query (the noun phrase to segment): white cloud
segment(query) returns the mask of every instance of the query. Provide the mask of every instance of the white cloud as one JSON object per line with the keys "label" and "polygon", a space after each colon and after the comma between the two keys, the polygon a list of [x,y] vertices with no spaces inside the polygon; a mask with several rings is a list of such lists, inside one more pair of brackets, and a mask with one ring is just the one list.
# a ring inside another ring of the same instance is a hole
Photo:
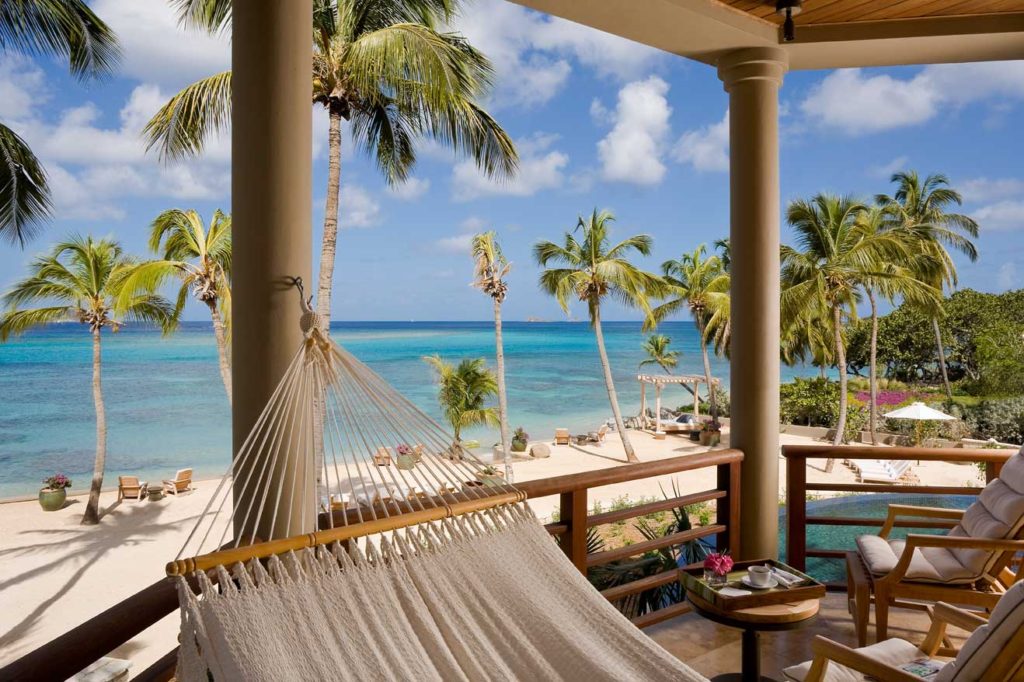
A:
{"label": "white cloud", "polygon": [[412,177],[403,183],[393,187],[389,187],[389,193],[399,200],[408,201],[413,201],[423,196],[429,189],[431,184],[429,179]]}
{"label": "white cloud", "polygon": [[1024,180],[1012,178],[991,179],[983,177],[968,180],[958,185],[965,200],[976,202],[990,201],[1024,195]]}
{"label": "white cloud", "polygon": [[473,234],[469,233],[442,238],[435,243],[438,249],[446,253],[465,254],[469,254]]}
{"label": "white cloud", "polygon": [[91,8],[110,25],[119,37],[124,54],[118,71],[142,82],[155,83],[175,89],[199,79],[230,68],[230,41],[227,35],[214,37],[198,31],[185,30],[179,26],[176,14],[170,3],[159,0],[95,0]]}
{"label": "white cloud", "polygon": [[1002,289],[1008,290],[1014,288],[1017,282],[1017,270],[1015,262],[1005,262],[999,269],[997,279],[998,286]]}
{"label": "white cloud", "polygon": [[625,80],[637,77],[665,58],[664,52],[561,19],[538,13],[502,0],[481,0],[466,9],[455,23],[454,29],[463,33],[477,47],[484,50],[493,63],[497,72],[494,106],[527,106],[543,104],[556,95],[567,83],[572,70],[571,58],[602,76]]}
{"label": "white cloud", "polygon": [[379,223],[381,210],[378,202],[372,197],[368,191],[357,185],[348,185],[342,184],[340,196],[340,209],[339,226],[344,229],[366,228],[375,226]]}
{"label": "white cloud", "polygon": [[1024,200],[1003,200],[982,207],[972,212],[972,215],[979,224],[982,231],[1001,231],[1024,230]]}
{"label": "white cloud", "polygon": [[50,98],[50,92],[45,87],[46,76],[43,71],[27,58],[15,53],[6,53],[0,61],[0,118],[5,120],[25,118],[30,115],[32,109]]}
{"label": "white cloud", "polygon": [[869,167],[866,172],[867,176],[883,179],[888,181],[894,173],[904,170],[908,167],[909,159],[907,156],[899,156],[886,163]]}
{"label": "white cloud", "polygon": [[487,225],[487,221],[477,216],[470,216],[460,223],[459,227],[463,232],[477,233],[485,229]]}
{"label": "white cloud", "polygon": [[843,69],[832,72],[813,89],[800,105],[800,109],[810,123],[821,127],[835,129],[853,135],[876,132],[923,123],[935,117],[943,107],[957,107],[993,97],[1024,99],[1024,61],[1007,61],[970,64],[946,64],[926,66],[913,77],[902,79],[885,74],[872,75],[863,69]]}
{"label": "white cloud", "polygon": [[673,151],[673,158],[678,162],[692,165],[697,171],[729,171],[729,113],[727,109],[721,121],[693,130],[685,132],[679,139]]}
{"label": "white cloud", "polygon": [[670,132],[669,121],[671,111],[666,98],[669,87],[665,81],[653,75],[644,80],[629,83],[620,90],[615,111],[613,116],[615,123],[608,135],[597,143],[598,153],[603,165],[602,174],[606,180],[648,185],[659,183],[667,170],[661,159],[664,141]]}
{"label": "white cloud", "polygon": [[564,180],[563,171],[569,161],[569,157],[561,151],[550,149],[558,137],[550,134],[538,133],[515,141],[520,155],[519,170],[513,179],[497,180],[489,178],[479,170],[472,159],[462,160],[454,166],[452,175],[454,198],[460,201],[467,201],[483,196],[493,195],[530,196],[542,190],[561,186]]}

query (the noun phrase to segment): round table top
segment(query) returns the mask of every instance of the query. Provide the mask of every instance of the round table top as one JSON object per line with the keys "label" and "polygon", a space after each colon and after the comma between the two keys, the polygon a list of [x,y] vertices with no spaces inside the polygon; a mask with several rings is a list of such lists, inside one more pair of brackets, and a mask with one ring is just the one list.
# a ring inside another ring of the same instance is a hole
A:
{"label": "round table top", "polygon": [[724,610],[705,600],[687,589],[686,596],[701,615],[721,624],[733,627],[760,630],[788,630],[802,627],[819,613],[820,600],[815,598],[780,604],[776,604],[732,610]]}

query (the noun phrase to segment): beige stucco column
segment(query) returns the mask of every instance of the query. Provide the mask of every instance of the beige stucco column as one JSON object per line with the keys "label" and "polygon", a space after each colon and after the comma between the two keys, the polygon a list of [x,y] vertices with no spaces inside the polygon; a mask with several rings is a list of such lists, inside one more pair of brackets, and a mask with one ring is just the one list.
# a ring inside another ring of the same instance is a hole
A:
{"label": "beige stucco column", "polygon": [[[311,285],[311,119],[310,106],[312,0],[234,0],[232,22],[232,186],[233,252],[232,369],[233,399],[232,418],[233,450],[236,454],[303,339],[298,326],[299,297],[286,278],[299,275]],[[301,509],[301,486],[310,486],[313,466],[299,464],[308,452],[290,452],[270,474],[275,484],[283,479],[285,490],[294,491],[295,506],[274,505],[271,498],[255,529],[260,538],[271,539],[270,527],[276,514],[272,536],[281,537],[306,532],[315,506],[312,493],[305,496],[307,509]]]}
{"label": "beige stucco column", "polygon": [[746,453],[742,467],[740,532],[742,556],[751,558],[776,557],[778,550],[778,497],[780,338],[779,296],[780,201],[778,145],[778,93],[787,64],[785,51],[777,48],[754,48],[727,53],[718,63],[718,72],[730,99],[730,216],[732,300],[730,392],[731,404],[731,445]]}

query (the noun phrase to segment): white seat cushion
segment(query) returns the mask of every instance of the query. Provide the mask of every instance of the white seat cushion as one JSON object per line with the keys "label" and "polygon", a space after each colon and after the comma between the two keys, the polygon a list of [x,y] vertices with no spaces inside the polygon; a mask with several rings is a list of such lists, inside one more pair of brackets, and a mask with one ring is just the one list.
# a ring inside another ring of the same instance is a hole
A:
{"label": "white seat cushion", "polygon": [[[904,640],[893,638],[865,647],[856,650],[865,654],[877,661],[896,666],[903,664],[924,656],[922,652],[914,645]],[[862,682],[872,678],[834,662],[830,662],[824,678],[826,682]],[[782,670],[786,677],[797,682],[803,682],[811,667],[813,661],[808,661]]]}
{"label": "white seat cushion", "polygon": [[[943,668],[936,678],[936,682],[983,682],[988,668],[995,656],[1006,647],[1009,641],[1024,625],[1024,581],[1019,581],[1003,595],[993,611],[988,623],[975,630],[962,648],[955,660]],[[1024,657],[1024,651],[1018,654]]]}
{"label": "white seat cushion", "polygon": [[[976,577],[973,571],[963,566],[952,552],[944,548],[919,548],[915,550],[905,577],[909,580],[950,584],[969,583]],[[860,554],[872,575],[879,576],[886,575],[894,569],[904,550],[905,540],[887,540],[875,535],[862,535],[856,540]]]}

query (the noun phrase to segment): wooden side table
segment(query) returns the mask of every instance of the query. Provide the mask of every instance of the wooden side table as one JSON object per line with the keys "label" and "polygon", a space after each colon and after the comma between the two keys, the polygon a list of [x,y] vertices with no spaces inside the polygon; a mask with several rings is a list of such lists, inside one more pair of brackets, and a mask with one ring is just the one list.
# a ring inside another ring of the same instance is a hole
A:
{"label": "wooden side table", "polygon": [[687,598],[701,616],[720,624],[742,630],[742,659],[741,672],[716,676],[711,682],[751,682],[772,681],[761,675],[760,662],[760,632],[795,630],[806,626],[818,613],[821,602],[817,598],[782,604],[776,604],[733,610],[724,610],[705,600],[688,589]]}

